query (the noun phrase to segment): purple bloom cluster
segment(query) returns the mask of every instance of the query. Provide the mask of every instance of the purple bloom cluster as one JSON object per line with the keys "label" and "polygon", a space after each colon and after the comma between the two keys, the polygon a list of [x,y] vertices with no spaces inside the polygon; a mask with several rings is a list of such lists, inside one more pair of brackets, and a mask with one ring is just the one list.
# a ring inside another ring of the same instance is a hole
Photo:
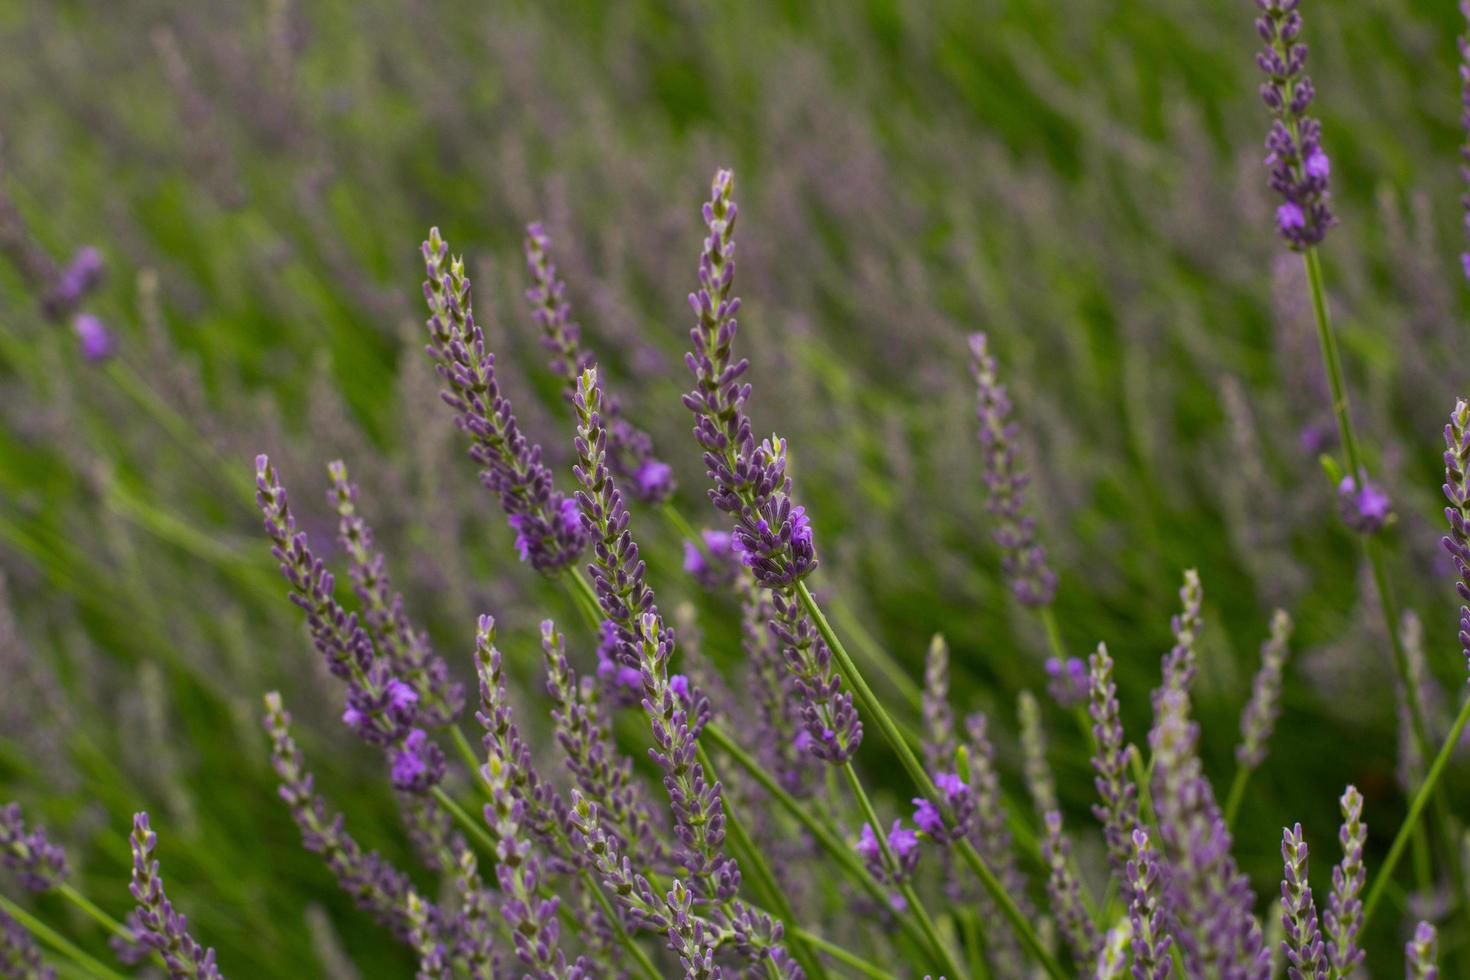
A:
{"label": "purple bloom cluster", "polygon": [[1173,970],[1169,951],[1172,943],[1165,906],[1165,887],[1160,866],[1147,831],[1140,827],[1132,831],[1129,845],[1130,853],[1125,866],[1125,891],[1129,898],[1129,915],[1133,933],[1133,980],[1167,980]]}
{"label": "purple bloom cluster", "polygon": [[1030,478],[1020,463],[1017,443],[1019,427],[1011,418],[1012,406],[1005,385],[1000,382],[995,359],[990,355],[987,335],[977,332],[969,338],[972,371],[977,387],[977,410],[984,480],[987,490],[987,510],[998,523],[991,535],[1001,551],[1002,567],[1012,591],[1020,602],[1029,607],[1047,606],[1054,600],[1058,576],[1047,563],[1045,549],[1037,539],[1035,519],[1024,513],[1025,494]]}
{"label": "purple bloom cluster", "polygon": [[530,443],[520,430],[509,401],[500,394],[495,373],[495,356],[487,351],[482,330],[475,321],[471,303],[471,283],[465,274],[462,257],[448,258],[448,248],[435,227],[422,247],[427,273],[424,290],[430,314],[427,324],[431,340],[428,351],[448,388],[440,395],[455,414],[456,424],[471,438],[470,456],[482,467],[481,480],[485,487],[496,494],[514,532],[520,557],[541,572],[552,576],[569,566],[581,553],[586,543],[573,500],[555,491],[551,473],[542,461],[540,447]]}
{"label": "purple bloom cluster", "polygon": [[84,359],[93,362],[100,362],[109,359],[115,351],[115,341],[112,334],[100,317],[91,313],[84,312],[76,314],[72,322],[73,329],[77,336],[80,350]]}
{"label": "purple bloom cluster", "polygon": [[1096,776],[1094,781],[1101,802],[1093,805],[1094,816],[1101,823],[1113,873],[1122,882],[1125,898],[1134,876],[1124,871],[1135,851],[1134,832],[1138,826],[1138,789],[1128,772],[1128,758],[1132,746],[1126,746],[1111,658],[1104,644],[1089,659],[1089,713],[1093,722],[1093,735],[1096,748],[1091,760]]}
{"label": "purple bloom cluster", "polygon": [[1338,836],[1344,856],[1332,873],[1332,887],[1325,919],[1328,962],[1339,976],[1348,977],[1366,955],[1357,945],[1358,933],[1363,921],[1363,906],[1359,896],[1366,883],[1364,857],[1367,829],[1361,819],[1363,803],[1362,796],[1354,786],[1348,786],[1339,800],[1343,820]]}
{"label": "purple bloom cluster", "polygon": [[762,764],[775,775],[784,789],[799,798],[809,795],[816,781],[816,761],[810,750],[812,737],[804,721],[804,704],[793,673],[786,668],[776,637],[769,625],[776,615],[769,591],[759,585],[747,569],[738,578],[741,607],[742,650],[747,664],[748,689],[756,712],[757,725],[752,741]]}
{"label": "purple bloom cluster", "polygon": [[159,873],[159,861],[152,859],[158,837],[150,830],[148,813],[138,813],[134,818],[131,840],[133,867],[130,891],[137,904],[134,914],[129,917],[129,926],[139,942],[157,952],[174,980],[221,980],[223,975],[216,966],[214,950],[202,947],[188,932],[186,917],[172,906],[165,893]]}
{"label": "purple bloom cluster", "polygon": [[1261,666],[1253,681],[1252,695],[1242,713],[1240,726],[1242,739],[1236,751],[1237,762],[1242,766],[1251,769],[1259,767],[1266,757],[1267,745],[1280,712],[1280,701],[1283,669],[1290,651],[1288,646],[1293,622],[1284,610],[1277,610],[1271,621],[1269,638],[1261,645]]}
{"label": "purple bloom cluster", "polygon": [[1062,818],[1059,812],[1051,809],[1042,816],[1045,834],[1042,843],[1042,855],[1048,871],[1047,894],[1050,906],[1079,971],[1083,973],[1091,966],[1099,950],[1100,938],[1082,898],[1082,887],[1071,867],[1070,843],[1063,833]]}
{"label": "purple bloom cluster", "polygon": [[1329,189],[1330,162],[1322,147],[1320,122],[1306,114],[1315,94],[1311,79],[1304,73],[1308,47],[1299,41],[1303,21],[1298,10],[1301,0],[1255,0],[1262,13],[1255,23],[1265,47],[1257,56],[1257,64],[1268,79],[1260,87],[1261,98],[1275,116],[1265,144],[1268,154],[1265,162],[1270,169],[1270,186],[1283,199],[1276,212],[1277,231],[1292,249],[1300,251],[1319,243],[1335,220],[1330,210]]}
{"label": "purple bloom cluster", "polygon": [[[1441,540],[1450,555],[1459,574],[1457,590],[1463,602],[1470,605],[1470,485],[1466,478],[1470,470],[1470,403],[1459,399],[1444,430],[1446,449],[1444,454],[1445,474],[1444,493],[1450,504],[1444,509],[1450,533]],[[1459,639],[1466,657],[1470,659],[1470,606],[1461,605]]]}
{"label": "purple bloom cluster", "polygon": [[735,548],[734,536],[729,532],[709,529],[700,531],[700,541],[685,540],[683,569],[702,587],[708,591],[717,592],[730,586],[735,580],[742,563]]}
{"label": "purple bloom cluster", "polygon": [[1364,472],[1355,479],[1350,475],[1344,476],[1339,483],[1337,490],[1339,509],[1344,522],[1350,529],[1363,534],[1375,533],[1391,521],[1393,517],[1391,500],[1379,485],[1372,482]]}
{"label": "purple bloom cluster", "polygon": [[1317,913],[1308,879],[1308,849],[1299,823],[1284,831],[1281,851],[1284,863],[1284,874],[1281,887],[1282,899],[1282,922],[1285,932],[1282,947],[1289,965],[1288,973],[1292,980],[1325,980],[1328,968]]}
{"label": "purple bloom cluster", "polygon": [[0,864],[16,874],[23,886],[32,891],[43,892],[53,889],[68,877],[70,870],[64,850],[50,840],[45,830],[38,826],[27,828],[19,805],[13,802],[0,809]]}
{"label": "purple bloom cluster", "polygon": [[593,562],[589,567],[603,614],[614,624],[619,646],[616,657],[619,665],[641,671],[644,708],[652,727],[655,746],[650,752],[662,771],[673,811],[675,833],[681,845],[676,859],[688,870],[705,900],[726,902],[737,893],[740,877],[738,866],[723,850],[724,816],[721,786],[708,781],[704,768],[695,757],[699,734],[708,718],[709,704],[703,696],[679,696],[668,673],[675,646],[674,631],[665,625],[644,577],[644,566],[629,528],[630,516],[607,467],[607,432],[601,418],[602,394],[595,367],[583,373],[574,399],[579,421],[576,444],[579,461],[575,471],[583,489],[577,494],[585,528],[592,541]]}
{"label": "purple bloom cluster", "polygon": [[[895,911],[904,912],[908,905],[898,890],[912,878],[920,857],[919,839],[915,831],[904,827],[902,820],[895,819],[883,842],[880,842],[871,824],[864,824],[855,847],[872,877],[894,889],[890,901]],[[884,841],[896,863],[896,867],[890,867],[883,854]]]}
{"label": "purple bloom cluster", "polygon": [[[1470,29],[1456,40],[1461,58],[1459,69],[1461,84],[1461,125],[1466,135],[1460,151],[1462,161],[1461,172],[1462,181],[1470,188]],[[1470,191],[1461,197],[1466,235],[1470,238]],[[1470,252],[1463,252],[1461,256],[1462,267],[1466,277],[1470,281]],[[1466,20],[1470,22],[1470,0],[1461,0],[1460,9]]]}
{"label": "purple bloom cluster", "polygon": [[1412,937],[1405,945],[1406,967],[1405,973],[1407,980],[1438,980],[1439,972],[1437,965],[1437,936],[1435,928],[1427,922],[1420,921]]}
{"label": "purple bloom cluster", "polygon": [[1058,705],[1066,710],[1079,707],[1087,702],[1089,694],[1089,673],[1087,664],[1081,658],[1071,657],[1062,660],[1053,656],[1045,661],[1044,668],[1048,676],[1047,691]]}
{"label": "purple bloom cluster", "polygon": [[1180,590],[1181,612],[1171,618],[1171,630],[1176,641],[1162,661],[1163,685],[1155,695],[1155,701],[1166,692],[1177,691],[1187,694],[1197,669],[1197,638],[1202,622],[1202,588],[1197,571],[1190,569],[1184,572],[1184,584]]}
{"label": "purple bloom cluster", "polygon": [[[532,316],[541,332],[541,344],[552,354],[551,369],[564,379],[564,393],[569,401],[575,396],[577,381],[583,370],[595,364],[595,358],[581,346],[581,328],[572,320],[564,282],[558,277],[555,264],[550,255],[551,242],[540,221],[527,226],[524,248],[532,284],[525,295],[532,305]],[[617,400],[610,397],[605,412],[609,446],[609,466],[622,487],[635,499],[653,505],[663,503],[672,495],[675,485],[671,467],[654,455],[651,436],[624,418]]]}
{"label": "purple bloom cluster", "polygon": [[[343,719],[363,740],[383,748],[390,756],[395,789],[423,793],[440,781],[444,771],[443,753],[419,727],[422,697],[415,687],[397,675],[395,658],[377,655],[373,642],[357,615],[346,613],[334,596],[335,578],[310,548],[305,532],[298,532],[285,492],[265,455],[257,457],[257,500],[282,573],[291,587],[290,599],[306,612],[309,631],[330,672],[347,683],[348,691]],[[436,697],[440,705],[431,708],[430,720],[441,724],[454,692],[426,660],[417,679],[426,684],[425,693]]]}
{"label": "purple bloom cluster", "polygon": [[967,837],[974,825],[976,809],[975,796],[959,775],[953,772],[940,771],[933,775],[933,781],[943,795],[943,801],[953,816],[952,820],[947,823],[941,810],[932,800],[918,796],[911,801],[915,807],[914,822],[918,829],[940,843]]}

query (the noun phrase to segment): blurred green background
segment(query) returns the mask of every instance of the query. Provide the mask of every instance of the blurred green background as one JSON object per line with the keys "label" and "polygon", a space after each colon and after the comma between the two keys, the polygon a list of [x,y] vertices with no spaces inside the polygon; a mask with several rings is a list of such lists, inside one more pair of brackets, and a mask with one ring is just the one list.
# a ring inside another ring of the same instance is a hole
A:
{"label": "blurred green background", "polygon": [[[410,861],[381,763],[335,722],[340,708],[275,574],[250,493],[254,454],[271,453],[312,536],[328,543],[325,461],[345,458],[412,611],[461,674],[469,674],[474,614],[495,613],[530,706],[539,705],[537,622],[555,615],[584,665],[593,647],[566,599],[523,567],[442,406],[423,346],[420,241],[436,223],[476,280],[476,305],[523,423],[570,487],[571,427],[527,315],[520,237],[526,221],[546,220],[577,316],[626,406],[680,476],[679,506],[698,523],[717,525],[680,395],[705,192],[717,165],[737,172],[742,348],[751,358],[755,423],[790,439],[799,497],[813,514],[824,564],[813,583],[846,623],[860,623],[918,679],[930,634],[942,631],[954,652],[958,704],[993,712],[1008,784],[1016,777],[1014,694],[1043,685],[1044,636],[1004,590],[984,508],[964,336],[987,330],[1018,409],[1041,533],[1061,574],[1058,619],[1074,654],[1105,640],[1116,658],[1128,737],[1142,740],[1183,569],[1200,569],[1207,621],[1196,702],[1207,769],[1222,792],[1233,772],[1239,717],[1271,610],[1284,606],[1297,621],[1280,728],[1243,808],[1235,851],[1264,901],[1277,892],[1280,826],[1299,819],[1321,854],[1334,854],[1338,795],[1349,780],[1366,794],[1372,870],[1403,812],[1399,729],[1385,631],[1305,432],[1323,422],[1320,369],[1299,264],[1272,236],[1250,0],[1022,0],[481,3],[453,0],[0,1],[0,187],[30,243],[63,264],[84,244],[103,251],[108,278],[84,305],[116,334],[117,357],[88,364],[69,325],[49,321],[23,268],[0,262],[0,553],[16,627],[0,631],[0,800],[17,798],[71,847],[87,894],[117,913],[126,908],[128,817],[152,809],[170,892],[233,976],[326,975],[337,949],[368,975],[407,975],[408,955],[352,907],[300,840],[276,794],[257,718],[264,690],[281,688],[326,793],[366,844]],[[1399,601],[1419,615],[1444,719],[1464,684],[1449,564],[1439,557],[1441,428],[1465,375],[1455,5],[1445,0],[1320,0],[1303,5],[1340,220],[1323,250],[1359,428],[1400,515],[1389,537]],[[739,650],[732,604],[703,596],[679,571],[680,542],[653,514],[634,515],[664,605],[697,600],[708,650],[728,663]],[[1085,856],[1097,857],[1087,750],[1071,719],[1047,705],[1052,759]],[[1396,973],[1404,915],[1445,915],[1466,896],[1394,894],[1371,939],[1371,963]],[[91,949],[105,938],[58,903],[39,907]],[[880,784],[891,769],[874,737],[861,758]],[[1470,788],[1461,766],[1449,776],[1452,804]],[[1313,879],[1324,896],[1330,858],[1320,858]]]}

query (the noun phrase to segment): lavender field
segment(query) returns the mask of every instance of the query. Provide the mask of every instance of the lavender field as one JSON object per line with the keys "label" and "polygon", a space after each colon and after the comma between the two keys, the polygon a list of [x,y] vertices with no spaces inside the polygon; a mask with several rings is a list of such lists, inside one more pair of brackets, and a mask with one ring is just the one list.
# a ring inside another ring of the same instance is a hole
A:
{"label": "lavender field", "polygon": [[835,0],[470,2],[466,0],[0,1],[0,977],[1067,978],[1470,978],[1470,333],[1470,13],[1449,0]]}

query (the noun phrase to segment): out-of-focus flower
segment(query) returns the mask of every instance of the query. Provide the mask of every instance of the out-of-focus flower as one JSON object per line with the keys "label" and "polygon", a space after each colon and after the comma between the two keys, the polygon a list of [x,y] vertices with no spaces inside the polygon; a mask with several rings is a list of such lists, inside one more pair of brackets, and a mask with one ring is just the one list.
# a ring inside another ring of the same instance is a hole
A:
{"label": "out-of-focus flower", "polygon": [[112,333],[98,316],[84,312],[76,315],[73,320],[73,329],[77,336],[81,353],[85,360],[95,363],[104,361],[111,357],[115,351],[115,343]]}
{"label": "out-of-focus flower", "polygon": [[700,543],[686,539],[683,543],[684,556],[683,569],[708,591],[718,591],[732,584],[741,565],[735,549],[733,536],[730,532],[708,529],[700,531]]}
{"label": "out-of-focus flower", "polygon": [[1376,532],[1388,523],[1392,516],[1392,502],[1381,487],[1370,480],[1364,474],[1355,479],[1350,475],[1344,476],[1337,487],[1339,507],[1343,519],[1349,528],[1360,533],[1369,534]]}
{"label": "out-of-focus flower", "polygon": [[25,887],[31,891],[42,892],[53,889],[68,877],[70,870],[64,849],[50,841],[46,832],[39,826],[26,827],[19,804],[13,802],[0,809],[0,864],[15,873]]}
{"label": "out-of-focus flower", "polygon": [[1079,658],[1069,657],[1064,661],[1051,656],[1045,662],[1045,670],[1048,676],[1047,690],[1060,707],[1067,709],[1079,707],[1087,701],[1089,689],[1089,676],[1087,664]]}

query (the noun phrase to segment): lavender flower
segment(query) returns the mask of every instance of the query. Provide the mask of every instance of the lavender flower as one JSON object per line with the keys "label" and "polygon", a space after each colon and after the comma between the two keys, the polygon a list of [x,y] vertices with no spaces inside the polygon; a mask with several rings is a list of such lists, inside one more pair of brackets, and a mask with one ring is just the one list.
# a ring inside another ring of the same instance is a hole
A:
{"label": "lavender flower", "polygon": [[339,542],[350,560],[353,589],[363,608],[366,625],[395,677],[408,685],[416,696],[415,722],[428,728],[440,728],[452,723],[464,706],[463,686],[450,680],[447,665],[432,651],[427,634],[415,629],[404,612],[402,596],[393,590],[383,554],[373,550],[374,539],[371,528],[357,512],[358,486],[351,482],[344,462],[334,461],[327,468],[333,485],[326,498],[339,517]]}
{"label": "lavender flower", "polygon": [[1183,950],[1186,972],[1193,976],[1220,970],[1252,980],[1265,980],[1270,956],[1262,941],[1261,929],[1251,912],[1255,900],[1247,879],[1239,870],[1231,853],[1231,838],[1196,753],[1198,727],[1189,720],[1187,693],[1166,688],[1157,699],[1155,725],[1149,736],[1155,759],[1153,797],[1168,864],[1169,908],[1175,923],[1170,929]]}
{"label": "lavender flower", "polygon": [[305,534],[297,532],[285,491],[265,455],[257,456],[257,500],[282,573],[291,588],[290,599],[306,612],[309,631],[319,652],[325,657],[329,671],[349,684],[343,721],[367,742],[384,748],[389,753],[395,789],[423,793],[441,781],[445,769],[442,751],[419,728],[419,693],[395,674],[392,660],[377,656],[372,641],[356,615],[346,613],[334,596],[335,578],[311,550]]}
{"label": "lavender flower", "polygon": [[175,910],[165,894],[159,873],[159,862],[152,858],[158,837],[150,830],[148,813],[135,814],[131,839],[133,866],[130,891],[137,904],[136,915],[130,922],[137,939],[160,955],[173,980],[219,980],[223,976],[216,966],[214,950],[201,947],[188,932],[186,917]]}
{"label": "lavender flower", "polygon": [[1333,885],[1325,918],[1328,962],[1338,975],[1348,977],[1366,955],[1357,946],[1357,935],[1363,920],[1363,906],[1359,896],[1366,883],[1366,871],[1363,858],[1367,829],[1361,819],[1363,799],[1354,786],[1348,786],[1340,799],[1343,822],[1338,833],[1344,859],[1333,869],[1332,879]]}
{"label": "lavender flower", "polygon": [[756,714],[756,727],[751,740],[763,765],[776,776],[785,790],[799,797],[808,795],[816,781],[814,770],[816,760],[810,750],[813,741],[803,719],[804,705],[795,677],[783,662],[783,654],[769,625],[775,617],[775,609],[769,592],[758,584],[749,570],[742,570],[737,581],[741,600],[742,649],[748,668],[747,681]]}
{"label": "lavender flower", "polygon": [[949,651],[943,636],[936,634],[932,639],[926,656],[925,681],[921,697],[924,733],[922,745],[926,767],[931,771],[943,769],[953,763],[957,746],[954,728],[954,714],[949,702]]}
{"label": "lavender flower", "polygon": [[[1445,480],[1443,490],[1450,504],[1444,511],[1451,532],[1441,540],[1449,553],[1460,576],[1457,590],[1464,603],[1470,603],[1470,485],[1467,481],[1467,470],[1470,466],[1470,404],[1459,398],[1445,429],[1446,450],[1443,457],[1445,465]],[[1470,605],[1462,605],[1460,612],[1460,626],[1459,639],[1466,657],[1470,659]]]}
{"label": "lavender flower", "polygon": [[592,539],[594,563],[590,567],[601,609],[617,629],[620,664],[641,670],[645,711],[651,723],[655,742],[651,754],[662,770],[673,811],[676,836],[682,845],[678,860],[687,868],[705,899],[726,902],[735,895],[740,881],[738,865],[723,852],[724,816],[721,785],[708,782],[703,767],[695,757],[698,736],[707,718],[708,704],[702,696],[693,700],[679,697],[671,686],[668,668],[674,652],[674,633],[663,622],[644,578],[644,565],[628,527],[629,516],[606,465],[607,437],[600,415],[601,391],[595,367],[581,376],[575,401],[579,422],[576,444],[580,462],[574,470],[583,488],[577,495],[585,529]]}
{"label": "lavender flower", "polygon": [[549,619],[541,624],[542,644],[547,676],[546,688],[554,703],[552,714],[557,738],[577,786],[586,798],[597,805],[603,828],[620,851],[631,858],[646,873],[666,865],[668,857],[640,784],[633,777],[631,760],[618,752],[606,722],[599,713],[593,691],[585,682],[580,684],[566,656],[563,639]]}
{"label": "lavender flower", "polygon": [[688,298],[698,321],[691,331],[692,351],[685,360],[695,379],[695,386],[682,400],[696,416],[694,433],[704,452],[704,461],[714,486],[710,495],[715,506],[734,517],[736,546],[761,582],[774,589],[788,589],[816,568],[813,535],[803,507],[793,504],[784,441],[774,436],[757,446],[745,407],[751,387],[738,381],[749,365],[745,359],[735,361],[732,352],[740,300],[731,294],[735,269],[733,236],[738,210],[732,199],[733,175],[726,169],[715,174],[710,200],[702,209],[708,232],[700,262],[700,290]]}
{"label": "lavender flower", "polygon": [[499,974],[493,943],[491,918],[495,911],[490,896],[481,882],[474,852],[466,846],[459,850],[454,878],[460,906],[453,932],[456,936],[454,959],[473,980],[490,980]]}
{"label": "lavender flower", "polygon": [[23,886],[34,892],[44,892],[55,888],[69,876],[70,870],[64,850],[50,841],[44,829],[38,826],[26,827],[19,804],[13,802],[0,809],[0,864],[16,874]]}
{"label": "lavender flower", "polygon": [[703,588],[716,593],[735,582],[740,566],[740,561],[734,546],[734,538],[729,532],[706,529],[700,532],[700,543],[689,540],[683,541],[684,555],[683,569]]}
{"label": "lavender flower", "polygon": [[1266,141],[1271,188],[1284,200],[1275,213],[1278,232],[1293,250],[1302,251],[1320,242],[1335,221],[1330,209],[1329,190],[1330,162],[1322,148],[1320,122],[1306,114],[1316,92],[1304,71],[1308,47],[1298,42],[1303,22],[1298,11],[1300,0],[1255,0],[1263,15],[1254,22],[1266,48],[1257,55],[1257,64],[1267,77],[1260,90],[1263,101],[1275,117]]}
{"label": "lavender flower", "polygon": [[81,353],[84,359],[90,362],[98,363],[109,359],[115,351],[115,341],[112,333],[98,316],[83,311],[74,317],[72,323],[73,329],[77,336]]}
{"label": "lavender flower", "polygon": [[904,912],[908,905],[899,890],[911,880],[920,856],[918,836],[915,832],[904,827],[902,821],[896,819],[885,836],[887,846],[897,865],[891,868],[883,856],[883,847],[871,825],[866,823],[862,827],[855,849],[874,878],[894,889],[889,899],[895,911]]}
{"label": "lavender flower", "polygon": [[1093,980],[1122,980],[1129,966],[1129,953],[1133,938],[1133,929],[1129,919],[1124,917],[1105,933],[1101,941],[1099,950],[1094,965]]}
{"label": "lavender flower", "polygon": [[1045,661],[1044,668],[1048,676],[1047,691],[1060,707],[1070,710],[1079,707],[1087,702],[1089,695],[1089,673],[1087,664],[1079,658],[1069,657],[1064,661],[1052,656]]}
{"label": "lavender flower", "polygon": [[998,524],[991,535],[1002,553],[1002,567],[1013,593],[1024,606],[1037,607],[1049,605],[1055,597],[1057,576],[1047,563],[1045,549],[1037,540],[1035,520],[1024,514],[1025,490],[1031,480],[1018,459],[1017,436],[1020,428],[1011,418],[1012,406],[1005,386],[1000,383],[995,360],[989,353],[987,336],[982,332],[970,336],[971,368],[978,389],[977,410],[984,476],[988,494],[987,509]]}
{"label": "lavender flower", "polygon": [[1169,952],[1172,942],[1164,906],[1166,888],[1158,861],[1147,831],[1139,826],[1131,832],[1130,855],[1126,863],[1126,892],[1129,896],[1129,913],[1133,934],[1133,980],[1167,980],[1171,973],[1172,961]]}
{"label": "lavender flower", "polygon": [[[559,279],[549,251],[552,244],[539,221],[527,226],[525,253],[532,284],[526,295],[533,308],[532,316],[540,329],[542,345],[552,353],[551,369],[565,379],[564,393],[569,401],[575,396],[577,381],[583,370],[595,365],[595,358],[581,347],[581,329],[571,318],[570,307],[565,298],[565,283]],[[654,456],[651,437],[623,417],[617,400],[609,398],[605,415],[609,434],[609,466],[622,487],[635,499],[651,505],[661,504],[671,496],[675,487],[671,467]]]}
{"label": "lavender flower", "polygon": [[933,773],[932,780],[943,795],[943,801],[953,815],[952,821],[947,824],[941,811],[935,803],[927,798],[917,797],[911,801],[915,807],[914,824],[931,839],[942,843],[967,837],[973,825],[976,811],[975,797],[969,787],[957,773],[942,771]]}
{"label": "lavender flower", "polygon": [[1046,758],[1046,746],[1039,705],[1034,695],[1027,691],[1022,691],[1017,698],[1017,704],[1025,781],[1039,816],[1060,809],[1054,778]]}
{"label": "lavender flower", "polygon": [[1253,682],[1252,696],[1243,710],[1240,723],[1242,740],[1236,751],[1237,761],[1243,768],[1254,769],[1259,767],[1266,757],[1268,743],[1280,712],[1280,699],[1283,668],[1290,651],[1288,646],[1293,622],[1283,610],[1277,610],[1272,617],[1269,637],[1263,644],[1261,650],[1261,666]]}
{"label": "lavender flower", "polygon": [[105,270],[105,264],[101,253],[96,247],[88,245],[79,249],[69,264],[59,271],[45,302],[48,308],[56,311],[58,317],[68,310],[74,309],[93,291],[101,284]]}
{"label": "lavender flower", "polygon": [[451,975],[447,951],[430,916],[432,908],[416,891],[410,890],[406,902],[406,914],[411,926],[411,940],[419,959],[419,965],[415,980],[448,980]]}
{"label": "lavender flower", "polygon": [[1439,972],[1436,964],[1437,958],[1437,938],[1435,928],[1427,922],[1420,921],[1417,926],[1414,935],[1405,947],[1407,980],[1438,980]]}
{"label": "lavender flower", "polygon": [[55,980],[55,971],[43,963],[39,948],[29,932],[2,910],[0,910],[0,976],[17,980]]}
{"label": "lavender flower", "polygon": [[[1461,178],[1470,189],[1470,29],[1467,33],[1459,36],[1457,42],[1461,57],[1459,68],[1462,100],[1461,123],[1466,137],[1461,147]],[[1470,237],[1470,190],[1462,198],[1462,207],[1465,213],[1464,221],[1467,237]],[[1470,251],[1461,254],[1462,267],[1468,280],[1470,280]],[[1461,0],[1461,13],[1470,22],[1470,0]]]}
{"label": "lavender flower", "polygon": [[1091,762],[1096,775],[1094,782],[1100,799],[1092,808],[1095,817],[1103,825],[1104,837],[1113,873],[1122,883],[1124,897],[1127,898],[1132,876],[1124,873],[1127,862],[1133,858],[1133,832],[1138,826],[1138,790],[1128,773],[1129,746],[1125,745],[1116,685],[1113,679],[1113,662],[1104,644],[1100,644],[1089,660],[1089,712],[1092,719],[1095,750]]}
{"label": "lavender flower", "polygon": [[475,321],[471,305],[471,283],[465,275],[463,258],[448,259],[448,248],[434,228],[422,248],[428,276],[423,288],[429,309],[430,355],[448,388],[440,395],[455,413],[456,424],[471,438],[470,456],[482,467],[481,482],[498,497],[513,531],[521,558],[546,575],[556,575],[577,559],[586,543],[576,516],[575,502],[555,491],[550,471],[541,460],[541,448],[528,442],[520,430],[509,401],[500,395],[495,373],[495,357],[487,351],[483,333]]}
{"label": "lavender flower", "polygon": [[1173,691],[1188,692],[1197,668],[1197,636],[1201,625],[1202,587],[1196,570],[1190,569],[1184,572],[1184,584],[1180,591],[1182,608],[1180,613],[1171,618],[1171,629],[1175,638],[1175,644],[1165,656],[1162,663],[1163,686],[1155,695],[1155,711],[1158,712],[1157,702],[1161,692]]}
{"label": "lavender flower", "polygon": [[[974,713],[966,718],[966,746],[971,790],[974,795],[975,820],[971,833],[971,842],[988,867],[992,868],[1006,893],[1014,899],[1024,914],[1030,917],[1032,913],[1027,896],[1027,882],[1019,867],[1001,794],[993,746],[988,736],[988,720],[984,714]],[[997,924],[991,931],[988,953],[997,973],[1006,976],[1017,975],[1022,962],[1019,938],[999,914],[992,899],[987,894],[980,894],[978,903],[983,921]]]}
{"label": "lavender flower", "polygon": [[1289,966],[1288,971],[1291,980],[1326,980],[1328,968],[1316,910],[1308,880],[1308,850],[1299,823],[1284,831],[1282,846],[1284,873],[1281,889],[1283,905],[1282,920],[1286,935],[1283,947]]}
{"label": "lavender flower", "polygon": [[292,818],[301,831],[305,848],[321,855],[341,886],[357,904],[404,941],[409,941],[412,926],[406,915],[407,894],[410,887],[408,878],[375,852],[364,853],[359,845],[344,829],[344,818],[340,813],[328,818],[323,799],[314,793],[314,777],[304,769],[302,754],[290,733],[290,715],[285,711],[279,692],[270,692],[265,697],[266,712],[263,722],[272,742],[272,765],[280,779],[279,794],[289,807]]}
{"label": "lavender flower", "polygon": [[1095,958],[1099,948],[1099,937],[1083,902],[1081,886],[1073,872],[1070,863],[1070,844],[1063,832],[1061,814],[1055,810],[1047,810],[1043,816],[1045,834],[1042,844],[1042,857],[1048,869],[1047,892],[1051,910],[1057,920],[1063,937],[1071,949],[1079,972],[1085,971]]}
{"label": "lavender flower", "polygon": [[1339,483],[1337,493],[1340,513],[1346,525],[1351,529],[1362,534],[1372,534],[1381,529],[1393,519],[1392,502],[1382,488],[1368,479],[1366,473],[1360,473],[1356,479],[1349,475],[1343,477]]}

